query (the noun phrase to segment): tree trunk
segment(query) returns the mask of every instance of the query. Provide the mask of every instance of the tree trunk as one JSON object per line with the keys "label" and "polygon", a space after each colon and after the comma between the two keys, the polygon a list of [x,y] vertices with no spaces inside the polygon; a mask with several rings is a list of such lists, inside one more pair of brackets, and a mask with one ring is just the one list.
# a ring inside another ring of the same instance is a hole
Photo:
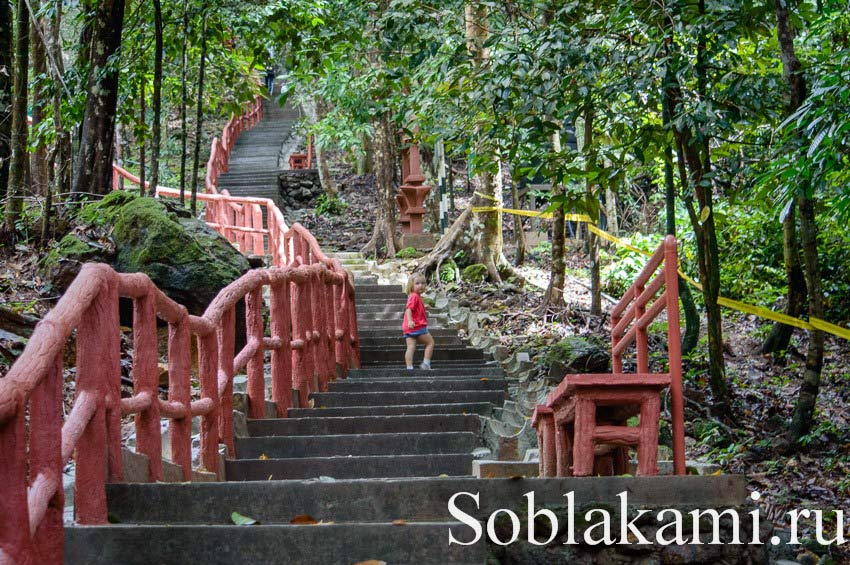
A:
{"label": "tree trunk", "polygon": [[[792,418],[790,430],[794,441],[798,441],[810,431],[820,384],[823,362],[825,337],[823,331],[811,330],[803,380]],[[809,317],[823,319],[824,312],[817,242],[818,231],[815,219],[815,203],[813,198],[803,193],[798,199],[801,221],[801,234],[806,280],[809,298]]]}
{"label": "tree trunk", "polygon": [[[598,235],[588,230],[587,237],[587,245],[590,268],[591,305],[590,310],[591,315],[601,316],[601,285]],[[588,102],[585,112],[584,133],[584,151],[586,155],[586,170],[595,168],[596,154],[593,144],[593,132],[594,110],[592,102]],[[588,213],[592,221],[598,225],[599,221],[599,204],[594,181],[588,178],[586,182],[586,193]]]}
{"label": "tree trunk", "polygon": [[139,144],[139,162],[140,196],[146,196],[146,144],[147,130],[146,117],[146,81],[143,73],[140,80],[139,93],[139,122],[140,126]]}
{"label": "tree trunk", "polygon": [[[544,311],[551,304],[558,308],[564,304],[564,293],[566,278],[566,258],[565,209],[560,206],[553,211],[552,234],[550,281],[543,302]],[[564,196],[564,185],[553,178],[552,185],[552,197]],[[552,151],[557,154],[561,152],[560,134],[556,132],[551,137]]]}
{"label": "tree trunk", "polygon": [[183,29],[181,59],[181,103],[180,108],[181,130],[180,184],[180,200],[181,206],[185,206],[186,169],[187,161],[187,150],[188,128],[187,119],[188,97],[187,67],[188,65],[188,35],[189,21],[188,0],[183,0]]}
{"label": "tree trunk", "polygon": [[161,109],[162,87],[163,45],[163,30],[161,0],[153,0],[155,27],[155,47],[154,70],[153,101],[153,135],[151,157],[151,181],[148,195],[155,196],[159,180],[159,163],[162,127],[162,113]]}
{"label": "tree trunk", "polygon": [[[338,189],[330,172],[325,153],[325,148],[317,141],[315,144],[315,157],[321,185],[326,195],[330,197],[335,197],[338,193]],[[328,111],[327,102],[320,96],[315,96],[313,108],[313,117],[315,123],[321,120],[326,116]]]}
{"label": "tree trunk", "polygon": [[[783,65],[783,76],[787,83],[789,95],[785,116],[789,116],[796,112],[803,103],[807,95],[807,86],[801,63],[796,55],[793,42],[795,34],[789,20],[787,5],[784,1],[778,1],[774,4],[777,23],[777,36],[780,47],[780,55]],[[795,205],[793,201],[783,221],[783,256],[788,285],[786,309],[785,314],[796,318],[801,315],[806,298],[806,278],[800,265],[798,241],[796,231]],[[761,351],[764,355],[771,353],[778,357],[787,350],[794,327],[776,322],[762,345]]]}
{"label": "tree trunk", "polygon": [[389,113],[385,113],[379,117],[374,129],[373,151],[374,159],[373,167],[376,178],[376,186],[379,200],[373,234],[369,242],[361,249],[361,253],[365,255],[373,254],[378,257],[394,257],[400,246],[396,233],[396,211],[394,173],[394,152],[392,142],[394,131]]}
{"label": "tree trunk", "polygon": [[[71,186],[73,162],[71,136],[64,122],[61,110],[62,110],[63,91],[55,87],[53,101],[53,113],[54,127],[56,134],[56,146],[54,150],[56,163],[54,187],[54,192],[57,196],[71,192]],[[62,20],[62,2],[57,2],[53,9],[52,17],[46,21],[45,32],[45,37],[51,64],[51,73],[54,83],[58,84],[63,82],[64,68],[60,32]]]}
{"label": "tree trunk", "polygon": [[[679,294],[684,315],[685,328],[681,340],[683,355],[686,355],[695,349],[698,344],[701,320],[688,284],[682,277],[678,277]],[[676,236],[676,225],[675,202],[676,198],[673,165],[673,152],[670,143],[665,143],[664,154],[665,197],[666,211],[666,234]],[[662,102],[662,120],[665,130],[670,127],[672,115],[672,103],[669,96],[669,89],[665,87]],[[665,81],[670,80],[669,69],[665,73]],[[683,178],[683,182],[688,179]]]}
{"label": "tree trunk", "polygon": [[198,80],[198,88],[196,118],[196,130],[192,176],[191,209],[193,215],[197,215],[197,202],[198,176],[200,160],[200,148],[203,141],[203,97],[205,74],[205,69],[207,50],[207,6],[205,1],[202,7],[202,33],[200,61]]}
{"label": "tree trunk", "polygon": [[28,131],[27,117],[29,56],[29,13],[25,2],[18,0],[16,8],[16,30],[14,84],[14,96],[11,145],[12,150],[5,219],[5,236],[15,242],[17,225],[23,209],[23,195],[27,191],[26,182]]}
{"label": "tree trunk", "polygon": [[358,154],[356,171],[358,175],[364,175],[372,172],[372,164],[374,160],[373,151],[373,142],[368,133],[364,132],[360,136],[362,152]]}
{"label": "tree trunk", "polygon": [[[526,248],[527,244],[523,227],[523,216],[514,216],[514,235],[517,252],[516,253],[515,265],[519,266],[524,265]],[[522,209],[522,203],[519,195],[517,178],[513,180],[511,189],[513,206],[517,209]]]}
{"label": "tree trunk", "polygon": [[14,40],[13,25],[13,13],[11,9],[11,4],[7,1],[1,1],[0,6],[0,69],[4,69],[0,74],[0,201],[4,200],[8,191],[11,154],[12,120],[12,105],[14,91],[13,74],[13,44]]}
{"label": "tree trunk", "polygon": [[[809,303],[808,313],[810,318],[823,318],[824,310],[817,242],[818,234],[816,219],[814,195],[810,193],[811,187],[804,186],[799,189],[796,201],[800,214],[800,231]],[[825,337],[822,331],[811,330],[803,379],[791,423],[790,430],[793,440],[797,442],[810,431],[813,419],[820,383],[823,362]],[[789,113],[801,105],[807,96],[807,86],[801,63],[796,55],[794,44],[794,32],[789,20],[787,5],[779,0],[776,4],[777,32],[783,65],[783,72],[790,89]],[[792,281],[789,276],[789,294]]]}
{"label": "tree trunk", "polygon": [[[47,144],[40,139],[30,159],[30,166],[32,178],[32,189],[34,194],[46,196],[49,189],[48,150]],[[41,39],[41,21],[33,21],[31,25],[30,41],[33,73],[35,77],[47,76],[46,48]],[[47,114],[46,110],[50,103],[45,80],[38,80],[33,89],[32,112],[32,127],[35,132],[41,123],[47,119]],[[39,13],[39,0],[30,0],[30,6],[35,13]]]}
{"label": "tree trunk", "polygon": [[119,69],[114,57],[120,48],[125,4],[125,0],[102,0],[97,3],[93,32],[86,106],[83,120],[80,144],[71,192],[78,193],[90,192],[103,195],[111,190],[114,130],[118,91],[118,77]]}
{"label": "tree trunk", "polygon": [[[700,148],[693,140],[691,131],[687,128],[674,127],[674,132],[679,158],[680,175],[684,193],[688,186],[693,189],[697,199],[697,210],[691,197],[686,195],[685,200],[697,243],[697,256],[704,300],[707,314],[709,355],[709,375],[711,388],[716,401],[716,412],[725,413],[729,410],[729,392],[725,377],[725,366],[723,356],[722,331],[722,320],[718,302],[719,292],[719,258],[712,206],[712,187],[702,185],[707,169],[707,163],[700,154]],[[671,73],[668,78],[667,93],[671,107],[675,109],[681,101],[681,89],[675,76]]]}

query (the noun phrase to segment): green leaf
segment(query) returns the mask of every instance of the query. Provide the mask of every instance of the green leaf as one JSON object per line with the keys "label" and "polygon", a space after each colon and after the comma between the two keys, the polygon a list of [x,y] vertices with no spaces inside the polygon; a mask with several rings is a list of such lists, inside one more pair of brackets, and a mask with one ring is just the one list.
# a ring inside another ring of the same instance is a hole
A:
{"label": "green leaf", "polygon": [[700,215],[700,222],[703,223],[709,218],[711,212],[710,208],[707,206],[701,210]]}
{"label": "green leaf", "polygon": [[235,511],[231,513],[231,518],[232,522],[236,525],[241,526],[255,525],[259,523],[257,520],[247,516],[242,515]]}

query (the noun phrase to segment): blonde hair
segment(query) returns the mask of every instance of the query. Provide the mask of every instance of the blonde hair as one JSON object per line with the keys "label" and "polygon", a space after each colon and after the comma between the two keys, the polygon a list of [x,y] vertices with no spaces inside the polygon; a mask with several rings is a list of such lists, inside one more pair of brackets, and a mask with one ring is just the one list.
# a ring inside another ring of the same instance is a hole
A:
{"label": "blonde hair", "polygon": [[426,282],[426,278],[423,274],[419,273],[414,273],[416,274],[411,275],[408,280],[406,286],[406,294],[412,294],[415,283],[419,280]]}

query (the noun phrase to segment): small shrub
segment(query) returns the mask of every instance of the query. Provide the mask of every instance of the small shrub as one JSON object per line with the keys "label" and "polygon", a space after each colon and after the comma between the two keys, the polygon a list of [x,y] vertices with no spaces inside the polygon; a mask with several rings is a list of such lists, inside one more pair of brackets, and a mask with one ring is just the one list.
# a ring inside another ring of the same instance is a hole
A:
{"label": "small shrub", "polygon": [[451,260],[441,263],[439,271],[439,278],[442,283],[452,283],[457,281],[459,277],[459,271],[455,262]]}
{"label": "small shrub", "polygon": [[465,267],[462,272],[462,279],[467,282],[472,283],[479,283],[487,279],[488,274],[486,266],[483,264],[477,263]]}
{"label": "small shrub", "polygon": [[415,258],[420,256],[420,253],[413,247],[407,247],[400,250],[395,254],[396,258],[405,259]]}
{"label": "small shrub", "polygon": [[343,199],[325,194],[320,194],[317,200],[314,212],[318,216],[325,215],[338,216],[344,213],[348,209],[348,204]]}

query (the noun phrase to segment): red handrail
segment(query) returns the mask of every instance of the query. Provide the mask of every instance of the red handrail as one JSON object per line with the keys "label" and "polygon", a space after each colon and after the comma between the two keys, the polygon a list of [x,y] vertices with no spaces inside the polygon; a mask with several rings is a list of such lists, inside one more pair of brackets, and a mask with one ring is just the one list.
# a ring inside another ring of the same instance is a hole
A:
{"label": "red handrail", "polygon": [[[339,369],[344,377],[350,364],[359,367],[359,347],[352,275],[336,260],[325,257],[311,233],[298,224],[288,229],[281,213],[270,199],[241,198],[216,193],[198,195],[206,204],[211,225],[231,241],[270,251],[274,268],[251,270],[219,293],[202,316],[190,316],[183,306],[166,297],[145,274],[120,274],[105,264],[85,264],[62,298],[38,325],[21,356],[0,383],[0,547],[0,564],[23,562],[60,562],[63,554],[63,466],[74,453],[76,464],[75,516],[79,524],[102,524],[107,522],[105,483],[123,480],[121,452],[121,415],[136,414],[137,451],[149,457],[149,480],[162,480],[160,419],[170,419],[172,460],[182,467],[184,480],[191,480],[191,417],[201,417],[201,463],[206,470],[218,473],[218,446],[224,443],[230,456],[234,453],[232,415],[233,376],[247,368],[250,418],[265,418],[264,351],[271,350],[272,399],[278,417],[286,417],[292,390],[298,390],[302,407],[311,391],[325,390]],[[133,300],[133,397],[121,399],[118,297]],[[70,412],[62,424],[63,349],[76,330],[76,397]],[[158,398],[157,317],[168,324],[168,401]],[[235,352],[235,304],[244,297],[246,303],[247,343],[241,351]],[[190,399],[191,342],[197,340],[201,399]],[[259,117],[261,110],[255,107],[251,117],[230,120],[226,141],[231,147],[241,128]],[[269,286],[271,335],[264,335],[262,289]],[[115,166],[115,184],[119,176],[138,183],[138,178]],[[157,186],[158,196],[179,197],[179,191]],[[267,206],[269,228],[261,229],[261,206]]]}

